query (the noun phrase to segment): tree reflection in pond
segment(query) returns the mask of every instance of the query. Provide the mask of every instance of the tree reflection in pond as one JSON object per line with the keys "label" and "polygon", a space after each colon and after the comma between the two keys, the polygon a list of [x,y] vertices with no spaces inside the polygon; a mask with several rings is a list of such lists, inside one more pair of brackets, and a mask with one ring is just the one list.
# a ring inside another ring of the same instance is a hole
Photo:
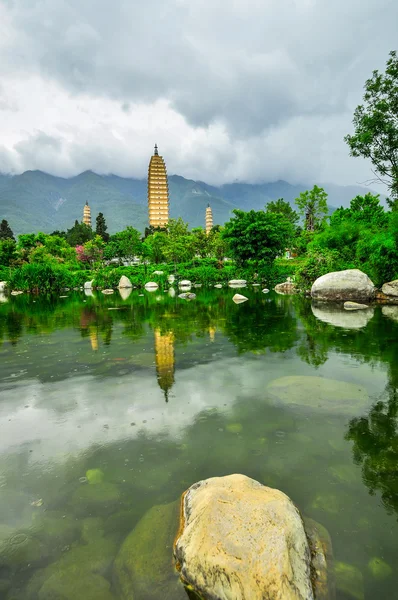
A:
{"label": "tree reflection in pond", "polygon": [[355,418],[350,421],[349,428],[346,436],[347,440],[353,441],[353,454],[355,463],[362,464],[363,480],[369,489],[370,494],[380,491],[384,505],[388,512],[398,511],[398,392],[397,388],[392,387],[387,390],[388,400],[376,402],[366,417]]}

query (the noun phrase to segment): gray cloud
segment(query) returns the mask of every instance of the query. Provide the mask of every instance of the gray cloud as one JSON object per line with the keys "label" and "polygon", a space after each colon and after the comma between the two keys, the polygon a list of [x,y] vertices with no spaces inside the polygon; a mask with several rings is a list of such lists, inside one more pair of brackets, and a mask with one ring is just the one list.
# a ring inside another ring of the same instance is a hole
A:
{"label": "gray cloud", "polygon": [[[282,177],[290,180],[328,178],[347,182],[366,178],[371,169],[359,161],[350,160],[342,138],[349,130],[353,109],[361,101],[363,83],[374,68],[383,68],[389,51],[397,42],[398,5],[390,0],[335,0],[284,0],[280,1],[236,0],[233,4],[222,0],[151,0],[141,3],[124,0],[41,0],[0,3],[0,16],[7,34],[0,43],[1,80],[36,77],[59,88],[68,100],[68,106],[81,104],[82,120],[71,119],[68,108],[52,121],[52,131],[40,122],[24,135],[20,133],[4,147],[18,155],[14,168],[27,168],[30,164],[67,173],[89,167],[124,172],[124,157],[135,162],[135,175],[144,175],[137,148],[126,151],[126,145],[147,140],[135,115],[135,106],[147,105],[155,111],[157,102],[164,102],[164,128],[159,129],[172,170],[193,175],[201,167],[200,179],[224,180],[236,177],[253,180]],[[88,100],[109,103],[107,111],[124,113],[126,136],[120,141],[120,129],[115,138],[109,132],[114,115],[105,115]],[[97,111],[95,131],[111,141],[108,151],[84,129],[83,113]],[[51,156],[55,151],[44,138],[44,134],[59,140],[58,157]],[[193,165],[188,159],[194,149],[208,153]],[[181,116],[179,127],[166,127],[170,114]],[[59,128],[70,119],[71,129],[68,134]],[[76,164],[89,158],[93,164]],[[127,138],[130,122],[132,139]]]}

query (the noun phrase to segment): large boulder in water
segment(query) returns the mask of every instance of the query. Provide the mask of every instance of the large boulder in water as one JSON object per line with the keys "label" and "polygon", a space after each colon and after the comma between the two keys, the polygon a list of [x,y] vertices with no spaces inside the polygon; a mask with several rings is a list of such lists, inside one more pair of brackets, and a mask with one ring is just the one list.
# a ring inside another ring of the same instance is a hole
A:
{"label": "large boulder in water", "polygon": [[170,504],[154,506],[144,515],[124,541],[114,563],[114,584],[120,600],[127,600],[143,598],[147,600],[186,600],[185,592],[172,563],[172,548],[179,517],[179,502],[174,502]]}
{"label": "large boulder in water", "polygon": [[357,384],[322,377],[310,376],[286,376],[273,380],[266,388],[267,392],[285,404],[300,411],[309,409],[319,411],[329,412],[335,414],[354,415],[364,410],[369,405],[369,397],[365,388]]}
{"label": "large boulder in water", "polygon": [[368,301],[374,298],[375,294],[375,287],[373,283],[367,275],[358,269],[349,269],[346,270],[329,273],[318,278],[314,283],[311,289],[311,294],[312,298],[321,300],[344,301],[351,300]]}
{"label": "large boulder in water", "polygon": [[217,600],[294,600],[312,600],[314,596],[311,578],[311,553],[300,513],[291,500],[281,491],[264,486],[258,482],[243,475],[234,475],[212,478],[193,484],[182,497],[181,523],[174,552],[183,581],[201,597]]}
{"label": "large boulder in water", "polygon": [[0,281],[0,293],[2,293],[6,290],[7,284],[5,281]]}
{"label": "large boulder in water", "polygon": [[398,280],[395,280],[390,282],[386,283],[382,286],[382,291],[385,295],[389,296],[396,297],[398,302]]}
{"label": "large boulder in water", "polygon": [[127,276],[123,275],[122,275],[119,282],[118,287],[119,289],[126,288],[131,288],[133,287],[131,282]]}

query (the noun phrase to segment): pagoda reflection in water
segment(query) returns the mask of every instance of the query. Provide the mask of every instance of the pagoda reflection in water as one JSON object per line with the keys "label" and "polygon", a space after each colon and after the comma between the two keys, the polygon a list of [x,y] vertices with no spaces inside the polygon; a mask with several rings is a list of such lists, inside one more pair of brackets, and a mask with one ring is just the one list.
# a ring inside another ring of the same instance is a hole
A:
{"label": "pagoda reflection in water", "polygon": [[174,351],[174,344],[175,340],[173,332],[162,333],[158,327],[154,332],[155,342],[155,356],[157,377],[158,383],[164,394],[166,402],[168,402],[168,394],[174,383],[175,358]]}

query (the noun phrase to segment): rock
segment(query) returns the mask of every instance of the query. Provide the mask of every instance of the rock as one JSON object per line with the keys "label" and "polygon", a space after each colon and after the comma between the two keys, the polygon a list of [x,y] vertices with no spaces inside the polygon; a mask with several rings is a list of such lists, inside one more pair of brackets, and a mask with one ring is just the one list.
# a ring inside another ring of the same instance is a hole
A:
{"label": "rock", "polygon": [[191,300],[196,298],[196,295],[193,293],[187,292],[186,292],[179,294],[179,296],[178,297],[182,299]]}
{"label": "rock", "polygon": [[114,597],[110,590],[110,582],[100,575],[92,573],[81,573],[75,569],[71,569],[55,573],[45,581],[38,594],[38,600],[77,600],[81,599],[88,600],[114,600]]}
{"label": "rock", "polygon": [[[38,598],[40,600],[94,600],[113,600],[114,596],[110,592],[110,584],[103,577],[109,570],[116,553],[116,544],[109,539],[98,537],[91,543],[75,546],[63,554],[61,558],[44,569],[37,571],[28,583],[26,596],[29,600]],[[86,585],[91,587],[86,589]]]}
{"label": "rock", "polygon": [[386,283],[382,286],[382,291],[385,295],[389,296],[398,297],[398,280],[396,280]]}
{"label": "rock", "polygon": [[310,551],[300,514],[290,499],[278,490],[267,487],[243,475],[234,475],[208,479],[192,485],[182,497],[181,523],[174,551],[183,580],[201,597],[212,598],[219,600],[261,600],[265,598],[272,600],[310,600],[314,599],[311,581],[311,560]]}
{"label": "rock", "polygon": [[370,307],[368,305],[354,302],[352,301],[346,301],[344,304],[344,309],[347,310],[362,310],[367,309]]}
{"label": "rock", "polygon": [[103,482],[104,480],[104,474],[102,470],[97,468],[95,469],[90,469],[86,471],[86,475],[85,475],[89,484],[98,484]]}
{"label": "rock", "polygon": [[336,562],[334,570],[336,581],[336,589],[344,594],[344,598],[358,600],[364,600],[364,590],[362,573],[357,567],[343,562]]}
{"label": "rock", "polygon": [[201,288],[202,286],[202,284],[196,284],[198,283],[194,284],[194,287],[197,288]]}
{"label": "rock", "polygon": [[0,532],[0,567],[5,566],[13,567],[22,566],[39,563],[49,556],[50,550],[39,538],[30,533],[26,533],[22,531],[13,531],[13,533],[9,533],[6,528],[2,526]]}
{"label": "rock", "polygon": [[92,289],[92,285],[94,280],[90,280],[92,281],[88,281],[84,283],[84,290],[90,290]]}
{"label": "rock", "polygon": [[375,287],[373,283],[367,275],[358,269],[350,269],[341,271],[329,273],[318,278],[314,283],[311,289],[311,294],[312,298],[322,300],[342,301],[346,300],[363,301],[368,301],[374,298],[375,294]]}
{"label": "rock", "polygon": [[286,282],[278,284],[274,287],[274,290],[279,294],[293,294],[297,292],[297,290],[295,284],[290,281],[286,281]]}
{"label": "rock", "polygon": [[175,297],[176,293],[174,288],[170,288],[168,291],[168,295],[173,298]]}
{"label": "rock", "polygon": [[179,287],[191,287],[191,281],[187,280],[183,280],[179,282]]}
{"label": "rock", "polygon": [[311,553],[312,571],[315,576],[313,583],[316,600],[335,600],[335,585],[332,544],[330,536],[327,530],[321,525],[312,519],[304,517],[303,519],[305,532],[308,540]]}
{"label": "rock", "polygon": [[56,511],[45,511],[33,516],[32,523],[30,530],[33,536],[44,543],[46,548],[50,548],[52,553],[57,550],[62,550],[63,547],[71,543],[79,537],[80,533],[80,525],[79,521],[72,517]]}
{"label": "rock", "polygon": [[85,296],[92,297],[94,297],[93,291],[90,287],[89,289],[84,289],[84,292]]}
{"label": "rock", "polygon": [[0,292],[0,303],[4,303],[8,302],[8,298],[7,297],[4,293]]}
{"label": "rock", "polygon": [[214,288],[221,289],[223,287],[222,284],[216,284],[215,283]]}
{"label": "rock", "polygon": [[264,293],[269,293],[270,290],[266,288],[265,288],[261,291]]}
{"label": "rock", "polygon": [[245,287],[247,282],[244,280],[235,279],[229,281],[228,284],[231,287]]}
{"label": "rock", "polygon": [[14,289],[11,293],[11,295],[16,296],[24,293],[22,292],[24,291],[15,290]]}
{"label": "rock", "polygon": [[104,536],[103,519],[96,517],[86,517],[82,522],[82,526],[81,537],[83,542],[88,543],[86,544],[95,542]]}
{"label": "rock", "polygon": [[235,294],[232,299],[236,304],[239,304],[244,302],[248,300],[248,298],[240,294]]}
{"label": "rock", "polygon": [[123,275],[122,276],[120,279],[118,286],[119,289],[124,288],[131,288],[133,287],[131,282],[127,276]]}
{"label": "rock", "polygon": [[123,543],[114,563],[114,581],[119,600],[126,600],[144,598],[148,600],[186,600],[186,595],[170,560],[172,554],[173,542],[178,524],[179,508],[179,502],[174,502],[170,504],[154,506],[145,514]]}
{"label": "rock", "polygon": [[155,282],[149,282],[145,283],[145,285],[146,290],[147,289],[151,289],[152,288],[156,289],[158,288],[158,284]]}
{"label": "rock", "polygon": [[349,311],[335,305],[329,305],[320,303],[314,304],[313,302],[311,309],[315,317],[320,320],[331,325],[348,329],[363,329],[374,316],[374,312],[373,308],[364,309],[359,311]]}
{"label": "rock", "polygon": [[114,293],[114,290],[112,289],[106,289],[102,290],[102,292],[104,295],[110,295]]}
{"label": "rock", "polygon": [[164,274],[164,272],[159,270],[159,271],[157,270],[156,272],[155,270],[153,274],[156,275],[158,275],[159,276]]}
{"label": "rock", "polygon": [[120,492],[117,486],[111,483],[101,482],[94,485],[86,484],[81,484],[75,491],[72,497],[71,505],[77,513],[84,514],[96,512],[105,513],[111,512],[120,500]]}
{"label": "rock", "polygon": [[172,285],[173,284],[175,280],[175,276],[172,274],[167,277],[168,282]]}
{"label": "rock", "polygon": [[0,293],[4,293],[6,289],[7,285],[8,284],[4,281],[0,281]]}
{"label": "rock", "polygon": [[397,322],[398,322],[398,306],[383,306],[382,309],[382,314],[387,317]]}
{"label": "rock", "polygon": [[308,408],[340,414],[356,414],[368,404],[368,395],[366,389],[356,384],[326,378],[310,376],[286,376],[274,380],[267,386],[266,390],[287,405],[294,406],[300,408]]}
{"label": "rock", "polygon": [[252,283],[252,286],[255,287],[260,287],[260,284],[258,283]]}
{"label": "rock", "polygon": [[121,295],[122,300],[127,300],[131,294],[132,292],[132,288],[120,288],[119,291],[120,297]]}
{"label": "rock", "polygon": [[393,574],[393,571],[389,564],[382,559],[378,557],[373,557],[368,563],[368,567],[371,573],[374,578],[380,581],[389,577]]}

